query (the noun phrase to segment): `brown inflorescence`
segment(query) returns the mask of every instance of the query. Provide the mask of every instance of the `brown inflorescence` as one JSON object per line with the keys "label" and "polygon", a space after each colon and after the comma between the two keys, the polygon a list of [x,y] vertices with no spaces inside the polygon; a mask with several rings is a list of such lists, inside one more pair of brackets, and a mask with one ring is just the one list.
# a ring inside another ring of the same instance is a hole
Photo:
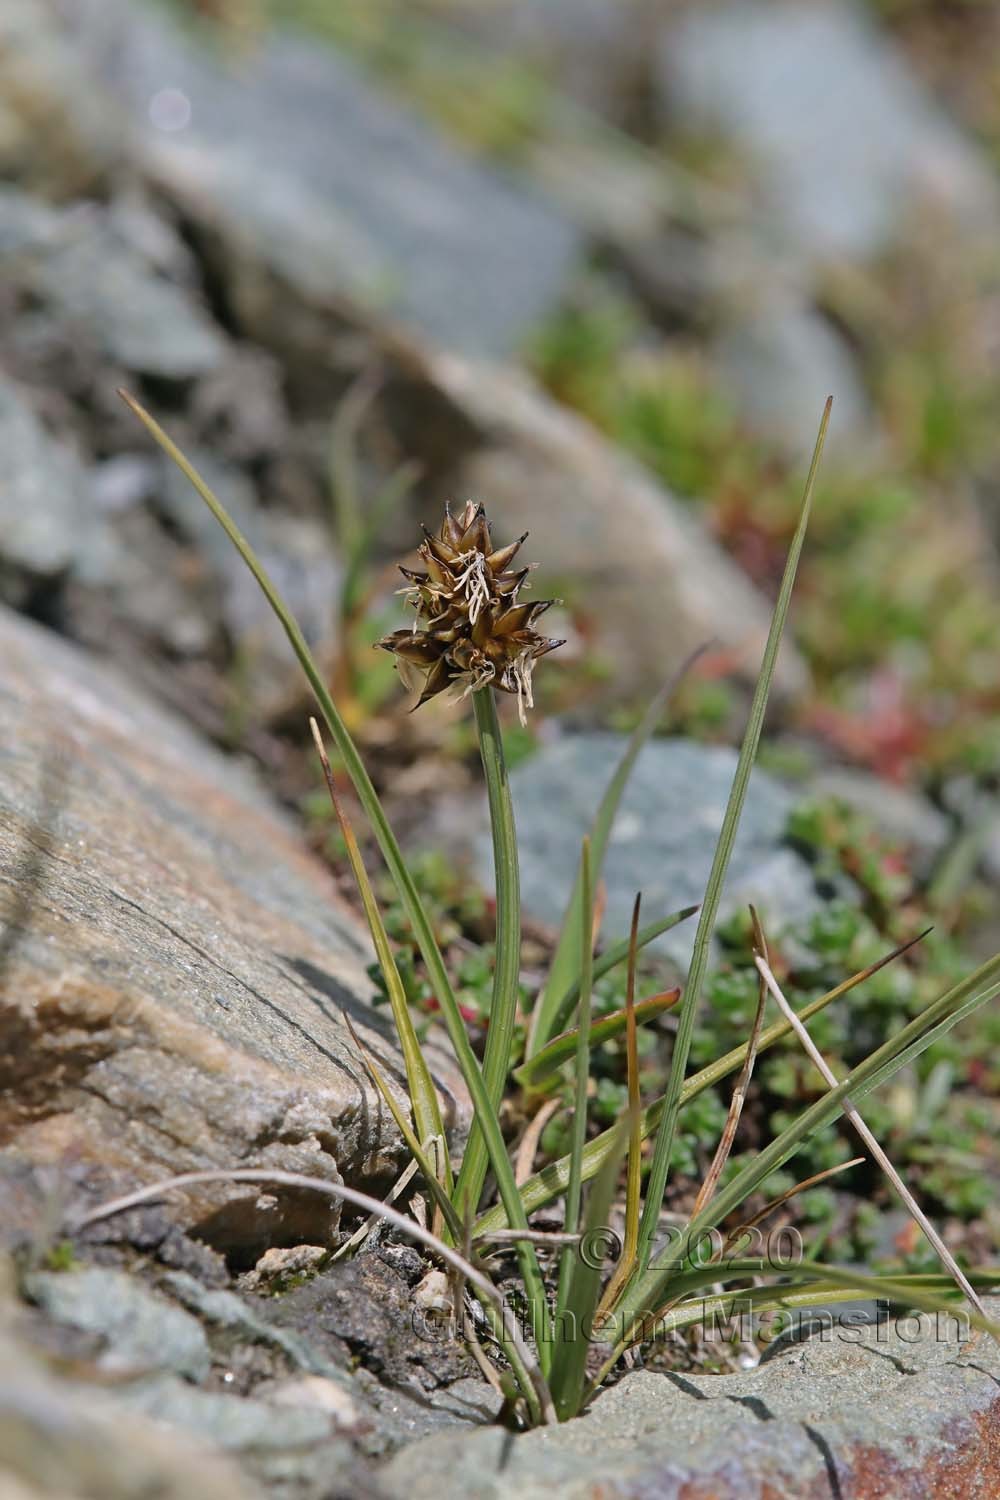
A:
{"label": "brown inflorescence", "polygon": [[425,539],[418,550],[426,571],[400,568],[409,585],[405,591],[417,614],[411,629],[396,630],[377,643],[395,655],[404,681],[421,686],[418,706],[446,689],[454,688],[462,695],[492,686],[517,696],[521,723],[525,722],[525,708],[533,706],[532,677],[535,661],[564,642],[539,635],[533,627],[537,620],[556,600],[519,603],[517,598],[531,568],[512,569],[511,565],[527,534],[508,546],[494,550],[484,506],[469,502],[458,518],[447,507],[440,533],[435,536],[424,527]]}

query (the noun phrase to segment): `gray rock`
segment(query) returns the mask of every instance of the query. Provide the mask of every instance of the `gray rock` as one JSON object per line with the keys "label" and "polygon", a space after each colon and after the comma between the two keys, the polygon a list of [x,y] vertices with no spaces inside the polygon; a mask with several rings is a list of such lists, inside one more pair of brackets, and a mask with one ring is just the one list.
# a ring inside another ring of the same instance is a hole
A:
{"label": "gray rock", "polygon": [[121,118],[93,85],[93,79],[83,60],[56,28],[52,5],[43,0],[5,0],[0,13],[0,181],[28,180],[35,189],[54,194],[74,194],[97,187],[125,155]]}
{"label": "gray rock", "polygon": [[1000,812],[995,812],[990,822],[986,833],[983,854],[983,866],[989,878],[996,884],[1000,884]]}
{"label": "gray rock", "polygon": [[8,1330],[6,1318],[0,1332],[0,1491],[11,1500],[65,1500],[97,1495],[106,1500],[220,1500],[253,1500],[262,1494],[254,1481],[230,1460],[189,1436],[179,1443],[176,1434],[136,1412],[125,1415],[121,1404],[95,1382],[72,1382],[47,1369],[39,1353]]}
{"label": "gray rock", "polygon": [[295,1366],[309,1374],[323,1377],[345,1387],[350,1387],[350,1379],[334,1362],[326,1358],[297,1333],[277,1326],[259,1315],[248,1302],[229,1290],[206,1288],[187,1272],[169,1272],[165,1278],[166,1285],[189,1307],[209,1322],[234,1331],[253,1341],[272,1345],[280,1349]]}
{"label": "gray rock", "polygon": [[876,255],[901,233],[909,210],[928,203],[948,213],[965,231],[995,230],[1000,197],[993,174],[974,149],[936,108],[895,52],[855,4],[834,0],[808,5],[789,0],[773,4],[742,1],[689,8],[663,34],[659,57],[660,92],[671,117],[687,126],[723,132],[757,167],[761,222],[769,225],[774,244],[811,260]]}
{"label": "gray rock", "polygon": [[465,1377],[432,1394],[431,1401],[434,1409],[462,1422],[483,1425],[499,1417],[503,1404],[502,1394],[479,1377]]}
{"label": "gray rock", "polygon": [[[361,1441],[367,1455],[383,1456],[416,1439],[460,1425],[483,1425],[495,1419],[503,1401],[482,1378],[466,1376],[426,1391],[414,1374],[427,1376],[423,1366],[449,1377],[465,1363],[460,1350],[442,1353],[411,1330],[413,1320],[407,1292],[399,1301],[400,1283],[383,1261],[371,1255],[363,1257],[360,1270],[345,1263],[329,1273],[317,1299],[306,1287],[300,1299],[293,1292],[265,1302],[266,1316],[229,1291],[206,1289],[186,1273],[168,1273],[166,1285],[204,1319],[240,1339],[275,1346],[305,1375],[256,1385],[253,1403],[237,1402],[179,1388],[176,1381],[160,1382],[153,1393],[148,1386],[135,1398],[143,1408],[169,1418],[226,1447],[257,1448],[260,1433],[265,1448],[274,1449],[301,1439],[273,1421],[273,1407],[308,1411],[314,1426],[318,1418]],[[331,1290],[343,1283],[340,1318],[352,1319],[363,1332],[347,1346],[331,1335]],[[342,1364],[360,1353],[365,1364],[349,1373]],[[332,1345],[343,1351],[341,1363],[322,1351]],[[384,1295],[372,1299],[371,1274]],[[303,1299],[312,1315],[301,1317]],[[298,1330],[282,1323],[301,1324]]]}
{"label": "gray rock", "polygon": [[[163,532],[149,512],[135,506],[115,517],[114,502],[106,503],[109,481],[115,485],[128,475],[88,472],[71,444],[51,435],[36,411],[45,396],[9,380],[0,371],[0,438],[5,456],[5,482],[0,491],[0,600],[19,608],[41,604],[46,614],[61,615],[70,630],[87,635],[86,614],[95,609],[101,623],[94,633],[106,645],[109,612],[120,631],[111,640],[112,649],[121,648],[121,625],[181,656],[209,649],[214,636],[211,610],[192,608],[192,595],[185,585],[177,544]],[[314,548],[311,559],[322,558],[322,552]]]}
{"label": "gray rock", "polygon": [[376,1414],[376,1434],[370,1445],[372,1452],[380,1458],[388,1455],[434,1433],[491,1425],[499,1418],[504,1399],[491,1385],[477,1377],[464,1377],[427,1394],[373,1381],[368,1393],[370,1403]]}
{"label": "gray rock", "polygon": [[[677,1500],[697,1494],[725,1500],[782,1495],[825,1500],[832,1494],[851,1500],[877,1494],[920,1497],[954,1494],[987,1497],[995,1488],[995,1425],[1000,1415],[1000,1357],[985,1336],[968,1349],[953,1318],[893,1317],[879,1329],[835,1322],[826,1336],[813,1338],[748,1373],[724,1375],[632,1373],[597,1399],[586,1415],[567,1424],[514,1437],[498,1429],[431,1436],[391,1460],[381,1477],[388,1495],[406,1500],[590,1500],[599,1493],[623,1500]],[[990,1300],[994,1318],[1000,1310],[1000,1300]]]}
{"label": "gray rock", "polygon": [[135,1414],[152,1418],[160,1425],[174,1429],[175,1440],[200,1443],[213,1452],[238,1457],[245,1472],[260,1483],[267,1494],[303,1500],[345,1500],[356,1494],[378,1496],[379,1489],[370,1465],[357,1452],[349,1437],[338,1434],[335,1413],[314,1402],[268,1401],[193,1387],[172,1376],[133,1384],[121,1393],[120,1405],[130,1422]]}
{"label": "gray rock", "polygon": [[[11,189],[0,190],[0,273],[7,295],[0,313],[5,353],[21,378],[16,383],[0,371],[0,432],[8,462],[7,479],[0,501],[0,599],[59,620],[64,630],[125,656],[141,641],[146,657],[208,655],[221,644],[223,622],[217,601],[221,591],[172,533],[168,535],[148,505],[162,467],[147,454],[121,453],[90,470],[85,467],[87,450],[114,448],[116,442],[98,412],[110,403],[125,415],[113,394],[126,369],[167,377],[192,377],[217,365],[227,347],[188,285],[170,281],[128,240],[140,237],[134,224],[125,238],[113,224],[125,210],[58,211]],[[129,211],[152,241],[158,227],[169,242],[167,225],[133,205]],[[295,541],[314,569],[330,556],[312,537]],[[147,246],[148,254],[169,263],[170,244]],[[322,589],[330,589],[330,566],[322,573]],[[270,550],[283,556],[280,539]]]}
{"label": "gray rock", "polygon": [[162,19],[134,7],[120,8],[103,1],[80,8],[78,20],[105,79],[131,118],[131,140],[137,159],[188,216],[225,241],[240,260],[254,259],[321,303],[346,298],[368,308],[395,314],[441,343],[468,350],[494,353],[510,351],[556,300],[578,249],[576,231],[527,189],[470,162],[418,119],[369,85],[351,64],[326,47],[279,34],[230,65],[199,50]]}
{"label": "gray rock", "polygon": [[873,413],[848,345],[830,322],[803,301],[779,295],[766,300],[750,317],[735,318],[714,343],[719,375],[751,428],[798,452],[809,434],[815,431],[827,396],[834,395],[829,442],[857,456],[859,443],[871,447]]}
{"label": "gray rock", "polygon": [[[25,1287],[41,1309],[30,1315],[5,1300],[0,1321],[0,1493],[22,1500],[92,1496],[116,1500],[233,1498],[248,1500],[264,1492],[288,1500],[324,1500],[380,1492],[370,1465],[355,1446],[371,1428],[371,1409],[358,1401],[353,1391],[324,1377],[295,1381],[261,1379],[252,1398],[191,1383],[210,1379],[208,1346],[200,1322],[148,1290],[134,1275],[92,1267],[63,1273],[30,1273]],[[76,1334],[100,1335],[108,1345],[96,1363],[87,1349],[58,1337],[69,1326]],[[328,1394],[323,1402],[308,1382]],[[239,1344],[225,1358],[240,1357]]]}
{"label": "gray rock", "polygon": [[831,768],[811,777],[809,785],[809,796],[835,798],[865,816],[883,836],[913,852],[922,871],[926,872],[946,846],[952,834],[952,825],[948,817],[917,792],[897,786],[864,772],[847,768]]}
{"label": "gray rock", "polygon": [[193,1316],[147,1289],[138,1279],[121,1271],[92,1266],[63,1272],[31,1272],[26,1279],[25,1289],[30,1298],[53,1320],[102,1337],[107,1345],[99,1360],[100,1369],[133,1375],[150,1372],[167,1372],[201,1381],[211,1367],[208,1343],[202,1326]]}
{"label": "gray rock", "polygon": [[635,109],[636,93],[644,81],[653,26],[649,0],[506,0],[472,8],[458,0],[445,7],[454,12],[465,37],[473,31],[493,53],[512,58],[550,78],[557,77],[559,90],[604,116],[620,120]]}
{"label": "gray rock", "polygon": [[[731,651],[743,680],[755,678],[770,619],[770,608],[748,579],[709,536],[695,515],[585,422],[559,406],[521,373],[450,355],[428,356],[418,367],[421,380],[447,407],[428,423],[412,422],[406,433],[414,451],[433,460],[433,443],[445,441],[456,458],[446,477],[446,494],[484,498],[504,539],[530,529],[530,557],[541,565],[535,587],[559,593],[570,588],[593,632],[593,645],[612,670],[609,690],[623,696],[662,682],[693,648],[713,638]],[[786,643],[779,660],[774,689],[779,697],[804,691],[808,673],[793,647]]]}
{"label": "gray rock", "polygon": [[71,450],[48,436],[23,390],[0,374],[0,448],[4,455],[4,482],[0,489],[0,586],[7,601],[18,604],[35,583],[56,578],[70,568],[88,526],[88,491],[83,467]]}
{"label": "gray rock", "polygon": [[[91,1161],[63,1162],[56,1165],[34,1164],[10,1150],[0,1153],[0,1255],[18,1256],[27,1267],[58,1267],[69,1246],[59,1239],[65,1212],[97,1192],[107,1193]],[[154,1259],[161,1265],[184,1269],[209,1287],[227,1285],[229,1276],[224,1256],[201,1239],[190,1238],[176,1222],[169,1197],[158,1204],[106,1220],[100,1229],[90,1232],[100,1240],[99,1256],[102,1264],[133,1266],[136,1254]],[[95,1346],[98,1338],[63,1327],[60,1342]],[[52,1260],[42,1258],[52,1246],[58,1250]],[[79,1264],[75,1253],[68,1258],[72,1266]]]}
{"label": "gray rock", "polygon": [[[98,648],[104,647],[131,669],[144,649],[150,658],[164,649],[172,658],[208,655],[218,638],[218,620],[202,576],[192,566],[192,556],[164,531],[148,508],[134,507],[98,533],[104,546],[80,549],[74,558],[60,622],[70,636]],[[90,529],[97,530],[92,516]],[[155,671],[152,660],[145,665]]]}
{"label": "gray rock", "polygon": [[991,883],[1000,885],[1000,799],[995,791],[986,790],[972,775],[958,775],[950,778],[942,789],[942,799],[946,807],[955,817],[959,826],[974,845],[982,872]]}
{"label": "gray rock", "polygon": [[0,190],[0,255],[6,272],[11,276],[22,267],[27,268],[32,255],[50,244],[54,238],[61,220],[61,213],[48,203],[12,186],[4,185]]}
{"label": "gray rock", "polygon": [[300,1245],[295,1247],[275,1248],[266,1251],[254,1267],[240,1276],[238,1284],[242,1292],[278,1290],[292,1278],[307,1277],[315,1273],[329,1257],[328,1248],[321,1246]]}
{"label": "gray rock", "polygon": [[319,1409],[306,1407],[276,1407],[265,1402],[194,1388],[176,1379],[164,1379],[153,1382],[136,1383],[123,1397],[123,1402],[131,1411],[138,1411],[228,1452],[264,1451],[308,1447],[321,1443],[331,1435],[330,1417]]}
{"label": "gray rock", "polygon": [[[603,873],[608,893],[603,935],[614,940],[627,934],[634,894],[641,890],[646,921],[701,901],[737,760],[734,750],[658,738],[640,752],[610,837]],[[626,743],[623,737],[605,732],[564,737],[545,747],[510,775],[521,858],[523,906],[534,917],[553,924],[561,920],[579,861],[581,839],[591,823]],[[764,772],[754,771],[721,905],[722,918],[753,900],[774,932],[817,911],[820,904],[808,865],[782,841],[795,796]],[[693,919],[663,935],[653,946],[683,968],[689,961],[694,932]],[[492,885],[492,855],[485,827],[476,843],[476,869],[484,884]]]}
{"label": "gray rock", "polygon": [[378,1495],[378,1485],[370,1467],[347,1436],[340,1436],[334,1413],[316,1403],[262,1400],[196,1388],[171,1375],[133,1383],[118,1394],[117,1403],[123,1419],[146,1418],[171,1431],[177,1446],[198,1445],[215,1454],[237,1457],[248,1481],[255,1479],[270,1496],[294,1496],[296,1500],[320,1500],[366,1494]]}
{"label": "gray rock", "polygon": [[424,1268],[419,1256],[410,1247],[390,1246],[332,1267],[267,1304],[276,1325],[303,1335],[317,1351],[336,1363],[349,1351],[352,1359],[378,1374],[385,1389],[377,1399],[381,1408],[388,1394],[390,1413],[397,1393],[409,1394],[425,1404],[429,1395],[470,1376],[476,1369],[464,1343],[449,1329],[438,1339],[422,1334],[412,1291]]}
{"label": "gray rock", "polygon": [[[340,587],[340,570],[334,556],[330,527],[308,517],[290,516],[284,510],[266,511],[259,506],[253,485],[238,468],[218,461],[211,453],[194,448],[187,456],[213,489],[256,552],[284,598],[294,601],[295,614],[309,643],[322,660],[330,653]],[[265,713],[287,701],[289,686],[289,653],[287,639],[259,586],[191,484],[172,463],[165,459],[160,469],[160,500],[172,525],[196,550],[197,556],[208,564],[216,580],[223,620],[231,638],[239,644],[242,684],[252,711]]]}
{"label": "gray rock", "polygon": [[[330,874],[302,852],[298,832],[277,812],[246,769],[226,760],[117,676],[57,638],[11,614],[0,614],[0,702],[6,731],[0,764],[0,929],[3,933],[3,1053],[0,1057],[0,1117],[7,1146],[35,1163],[86,1162],[128,1182],[148,1182],[186,1169],[243,1165],[297,1170],[332,1181],[382,1176],[399,1160],[395,1129],[357,1057],[344,1017],[347,1012],[390,1077],[399,1081],[401,1064],[388,1024],[369,1009],[368,939],[342,903]],[[310,1193],[206,1187],[184,1195],[177,1217],[219,1248],[237,1251],[249,1265],[271,1244],[328,1243],[336,1217],[329,1199]]]}
{"label": "gray rock", "polygon": [[79,330],[101,347],[107,357],[129,370],[170,379],[190,379],[220,365],[226,343],[203,309],[165,279],[152,274],[146,265],[97,222],[81,222],[79,237],[68,238],[58,250],[35,265],[37,293],[48,300],[68,330]]}
{"label": "gray rock", "polygon": [[[71,444],[51,436],[37,414],[47,394],[7,380],[0,371],[0,436],[6,458],[6,481],[0,494],[0,599],[17,607],[36,605],[42,588],[46,616],[58,617],[67,632],[116,656],[131,672],[160,678],[156,688],[169,685],[158,666],[162,653],[181,660],[213,655],[228,640],[238,649],[240,708],[249,720],[282,712],[297,681],[290,671],[288,643],[259,588],[192,487],[173,465],[155,455],[123,453],[87,471]],[[240,470],[191,446],[191,455],[250,540],[284,596],[292,600],[307,638],[322,659],[331,652],[341,578],[329,526],[316,519],[261,508],[253,485]],[[189,700],[180,705],[194,718],[198,706]]]}
{"label": "gray rock", "polygon": [[192,291],[160,274],[146,253],[139,251],[109,212],[94,205],[63,211],[45,210],[11,189],[0,196],[0,267],[5,283],[41,304],[58,326],[60,336],[70,342],[86,344],[121,369],[171,379],[191,379],[221,365],[227,344]]}
{"label": "gray rock", "polygon": [[119,453],[93,466],[89,476],[92,499],[97,510],[110,515],[125,512],[149,500],[156,491],[159,470],[156,460],[145,453]]}

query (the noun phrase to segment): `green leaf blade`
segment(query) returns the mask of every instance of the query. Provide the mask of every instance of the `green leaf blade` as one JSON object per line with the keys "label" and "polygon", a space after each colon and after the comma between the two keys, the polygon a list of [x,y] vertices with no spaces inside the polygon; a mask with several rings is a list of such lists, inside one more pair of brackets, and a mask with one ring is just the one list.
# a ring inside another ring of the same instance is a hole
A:
{"label": "green leaf blade", "polygon": [[[524,1087],[538,1087],[575,1053],[579,1027],[556,1037],[540,1052],[514,1070],[512,1075],[515,1082]],[[590,1048],[626,1032],[628,1020],[627,1009],[620,1009],[595,1021],[590,1026]],[[672,1007],[681,995],[678,987],[636,1003],[635,1016],[637,1025],[646,1024]]]}
{"label": "green leaf blade", "polygon": [[[809,1106],[735,1174],[697,1218],[692,1219],[672,1249],[673,1263],[683,1263],[696,1237],[719,1224],[802,1146],[816,1132],[842,1115],[844,1099],[861,1097],[867,1083],[885,1082],[905,1063],[924,1050],[935,1036],[937,1024],[961,1009],[965,1016],[1000,993],[1000,955],[996,956],[939,998],[855,1068],[839,1084]],[[673,1269],[652,1264],[626,1291],[622,1304],[632,1313],[638,1305],[663,1304],[670,1288]]]}
{"label": "green leaf blade", "polygon": [[[494,1114],[498,1113],[511,1067],[519,992],[521,942],[519,864],[515,824],[501,732],[493,690],[488,687],[472,694],[487,794],[493,851],[496,897],[496,950],[489,1024],[482,1066],[485,1091]],[[474,1119],[456,1187],[456,1204],[460,1212],[477,1210],[489,1162],[483,1131]]]}
{"label": "green leaf blade", "polygon": [[[430,920],[366,769],[295,618],[252,549],[217,497],[154,418],[128,392],[119,393],[158,445],[194,487],[251,571],[282,627],[316,699],[325,722],[359,798],[403,904],[440,1005],[443,1020],[482,1129],[504,1211],[513,1227],[526,1227],[526,1218],[498,1120],[490,1105],[478,1059],[471,1046],[457,1002]],[[544,1303],[544,1290],[535,1248],[528,1244],[522,1260],[533,1309]]]}
{"label": "green leaf blade", "polygon": [[828,428],[832,401],[827,399],[805,486],[799,520],[789,551],[753,697],[747,725],[712,864],[696,932],[693,951],[684,990],[662,1114],[657,1133],[640,1230],[639,1265],[645,1266],[665,1193],[684,1080],[723,887],[756,755],[795,579],[809,521],[816,478]]}

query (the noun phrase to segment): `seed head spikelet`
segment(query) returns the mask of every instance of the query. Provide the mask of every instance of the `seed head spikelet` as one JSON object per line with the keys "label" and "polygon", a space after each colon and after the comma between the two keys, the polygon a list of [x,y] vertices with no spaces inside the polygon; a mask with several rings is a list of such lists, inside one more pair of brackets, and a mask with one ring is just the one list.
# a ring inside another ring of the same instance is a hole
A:
{"label": "seed head spikelet", "polygon": [[528,533],[503,548],[494,549],[484,506],[469,502],[457,518],[448,507],[438,535],[425,528],[419,555],[425,569],[421,571],[400,567],[408,585],[404,591],[415,613],[412,627],[387,634],[377,644],[394,654],[404,681],[421,689],[417,706],[449,688],[463,695],[490,686],[517,696],[521,723],[525,722],[525,709],[533,706],[532,679],[535,661],[564,642],[542,636],[534,628],[535,623],[556,600],[517,602],[531,568],[514,569],[510,567]]}

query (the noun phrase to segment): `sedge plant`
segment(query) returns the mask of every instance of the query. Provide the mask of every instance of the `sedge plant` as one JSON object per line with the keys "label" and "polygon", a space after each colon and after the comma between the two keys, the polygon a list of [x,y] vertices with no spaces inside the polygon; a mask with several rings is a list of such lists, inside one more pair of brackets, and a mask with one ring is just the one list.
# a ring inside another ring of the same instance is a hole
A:
{"label": "sedge plant", "polygon": [[[403,569],[414,619],[381,642],[424,700],[446,691],[472,700],[490,813],[496,886],[496,952],[488,1033],[482,1059],[474,1051],[427,911],[352,738],[288,606],[217,498],[150,414],[122,393],[147,430],[193,484],[255,577],[281,623],[317,702],[318,717],[357,796],[411,925],[474,1109],[474,1123],[460,1161],[450,1162],[435,1086],[413,1027],[392,950],[357,841],[339,804],[318,721],[313,729],[386,985],[405,1068],[410,1110],[404,1111],[370,1058],[362,1057],[395,1119],[435,1212],[433,1228],[414,1236],[463,1277],[485,1313],[496,1357],[517,1389],[523,1422],[572,1419],[633,1345],[741,1306],[753,1314],[873,1296],[907,1308],[946,1310],[964,1297],[971,1325],[997,1336],[978,1294],[1000,1280],[1000,1269],[962,1272],[861,1120],[858,1103],[1000,990],[1000,956],[990,959],[926,1008],[838,1081],[808,1037],[808,1021],[904,952],[918,937],[796,1011],[781,992],[769,964],[766,935],[754,916],[754,943],[760,979],[758,1011],[748,1040],[695,1074],[687,1066],[703,998],[720,898],[754,763],[808,521],[830,410],[824,410],[703,902],[640,925],[637,901],[631,932],[594,955],[595,893],[618,804],[635,758],[662,718],[670,683],[636,729],[582,844],[579,867],[547,975],[535,998],[523,1048],[519,1046],[520,904],[516,832],[496,696],[513,695],[522,718],[531,705],[536,663],[559,644],[535,630],[548,601],[521,602],[528,569],[514,566],[522,541],[498,548],[482,506],[470,506],[423,537],[420,570]],[[818,1179],[811,1177],[754,1213],[744,1206],[817,1133],[842,1116],[851,1121],[928,1238],[942,1266],[936,1274],[881,1276],[807,1261],[774,1266],[762,1256],[740,1253],[758,1222]],[[827,1089],[737,1170],[725,1172],[756,1057],[791,1034],[804,1044],[824,1078]],[[663,1248],[660,1234],[680,1118],[693,1099],[734,1073],[737,1079],[726,1127],[693,1208]],[[511,1084],[535,1095],[569,1070],[573,1102],[569,1153],[530,1175],[516,1173],[500,1123],[500,1105]],[[618,1031],[626,1036],[629,1105],[615,1126],[595,1136],[587,1128],[588,1081],[592,1046]],[[679,990],[636,1000],[636,957],[656,936],[699,912],[688,976]],[[670,1006],[677,1019],[665,1094],[644,1106],[638,1094],[637,1029]],[[523,1289],[527,1326],[518,1328],[484,1269],[486,1246],[513,1244]],[[593,981],[621,962],[628,965],[626,1006],[613,1016],[591,1017]],[[598,1252],[624,1171],[625,1238],[616,1266],[607,1266]],[[531,1229],[529,1215],[557,1198],[564,1203],[563,1231],[553,1236]],[[556,1274],[546,1279],[541,1252],[559,1246]]]}

